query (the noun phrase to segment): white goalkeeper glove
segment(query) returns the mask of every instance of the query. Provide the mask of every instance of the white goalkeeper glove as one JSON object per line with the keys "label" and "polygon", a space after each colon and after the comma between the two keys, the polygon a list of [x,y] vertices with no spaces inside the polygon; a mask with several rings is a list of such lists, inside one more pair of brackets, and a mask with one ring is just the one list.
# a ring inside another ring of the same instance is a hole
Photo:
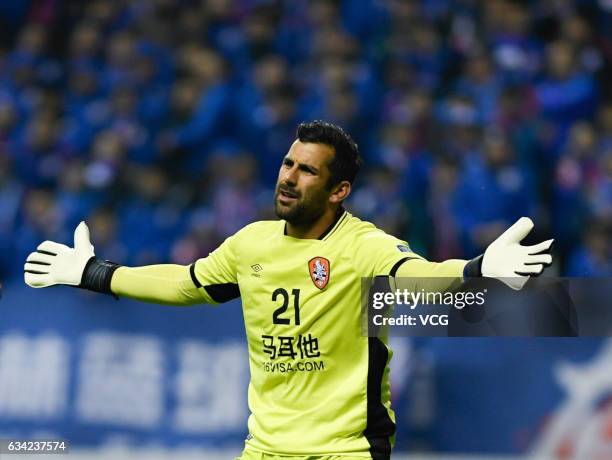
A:
{"label": "white goalkeeper glove", "polygon": [[520,290],[532,275],[540,275],[544,268],[552,263],[552,256],[548,252],[554,239],[548,240],[532,246],[522,246],[520,243],[532,229],[534,225],[530,218],[522,217],[488,246],[483,255],[469,262],[464,272],[465,276],[472,276],[478,274],[485,277],[497,278],[513,289]]}
{"label": "white goalkeeper glove", "polygon": [[89,230],[85,222],[81,222],[74,231],[74,248],[52,241],[45,241],[38,246],[36,250],[29,255],[24,266],[24,279],[26,284],[34,288],[42,288],[59,284],[75,286],[99,292],[110,293],[110,282],[112,274],[118,265],[96,258],[94,252],[94,248],[90,241]]}

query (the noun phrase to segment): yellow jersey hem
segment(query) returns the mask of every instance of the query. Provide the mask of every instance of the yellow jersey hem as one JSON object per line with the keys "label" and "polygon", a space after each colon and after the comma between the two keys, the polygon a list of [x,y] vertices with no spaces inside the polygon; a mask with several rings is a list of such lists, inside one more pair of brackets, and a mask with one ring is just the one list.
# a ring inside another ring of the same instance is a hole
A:
{"label": "yellow jersey hem", "polygon": [[372,457],[369,452],[332,452],[310,453],[283,453],[275,452],[253,447],[249,444],[245,444],[244,450],[247,450],[259,453],[282,457],[324,457],[328,456],[347,457],[355,457],[371,459]]}

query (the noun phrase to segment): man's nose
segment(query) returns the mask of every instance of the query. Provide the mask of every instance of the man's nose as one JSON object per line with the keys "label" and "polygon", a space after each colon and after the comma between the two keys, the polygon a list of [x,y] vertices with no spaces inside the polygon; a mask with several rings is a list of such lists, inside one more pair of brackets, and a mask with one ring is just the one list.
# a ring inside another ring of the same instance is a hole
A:
{"label": "man's nose", "polygon": [[286,169],[284,174],[283,177],[283,181],[288,185],[293,186],[297,184],[298,175],[298,171],[296,167],[292,167],[287,169]]}

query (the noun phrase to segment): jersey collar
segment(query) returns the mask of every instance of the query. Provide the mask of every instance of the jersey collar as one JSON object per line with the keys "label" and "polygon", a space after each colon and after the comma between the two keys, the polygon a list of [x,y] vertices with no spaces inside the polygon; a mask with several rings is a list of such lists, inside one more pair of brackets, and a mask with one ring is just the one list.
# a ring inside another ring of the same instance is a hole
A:
{"label": "jersey collar", "polygon": [[339,227],[341,223],[344,219],[347,213],[344,208],[340,207],[336,218],[332,224],[319,236],[318,240],[322,240],[326,239]]}
{"label": "jersey collar", "polygon": [[[345,220],[345,218],[348,214],[344,208],[340,207],[337,214],[336,218],[333,222],[316,240],[323,240],[328,239],[335,230],[340,226],[341,222]],[[285,221],[283,228],[283,235],[287,237],[287,224]]]}

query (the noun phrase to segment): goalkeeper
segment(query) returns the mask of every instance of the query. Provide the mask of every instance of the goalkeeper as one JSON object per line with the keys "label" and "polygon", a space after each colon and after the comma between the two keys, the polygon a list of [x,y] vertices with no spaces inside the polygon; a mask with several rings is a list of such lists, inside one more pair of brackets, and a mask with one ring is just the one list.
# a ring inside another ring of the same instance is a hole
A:
{"label": "goalkeeper", "polygon": [[280,220],[255,222],[226,239],[216,251],[188,266],[166,264],[129,268],[96,258],[85,223],[76,228],[73,248],[51,241],[42,242],[25,263],[25,283],[36,288],[62,284],[149,302],[177,305],[218,304],[241,296],[247,337],[251,378],[248,391],[250,414],[243,459],[263,459],[287,456],[389,459],[394,438],[396,418],[390,406],[389,363],[392,354],[385,339],[361,336],[361,278],[378,276],[434,278],[438,291],[457,288],[467,276],[497,277],[514,289],[520,289],[531,275],[539,274],[551,261],[550,240],[531,247],[519,244],[534,225],[528,218],[521,218],[486,249],[483,255],[471,260],[449,260],[439,263],[429,262],[411,251],[406,243],[349,214],[343,207],[361,164],[356,143],[341,128],[322,121],[299,124],[296,139],[281,163],[274,199],[275,212]]}

